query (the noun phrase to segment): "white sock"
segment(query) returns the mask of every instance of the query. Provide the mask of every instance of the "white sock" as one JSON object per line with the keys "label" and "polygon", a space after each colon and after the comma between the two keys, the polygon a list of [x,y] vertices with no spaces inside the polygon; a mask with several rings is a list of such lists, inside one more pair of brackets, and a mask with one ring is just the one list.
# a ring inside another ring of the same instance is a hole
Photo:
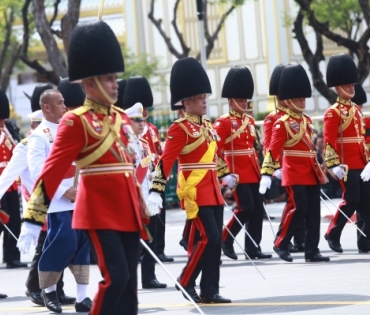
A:
{"label": "white sock", "polygon": [[50,293],[51,292],[56,291],[56,284],[52,285],[44,289],[46,293]]}
{"label": "white sock", "polygon": [[77,282],[77,296],[76,301],[79,303],[83,301],[87,296],[86,294],[88,285],[86,284],[78,284]]}

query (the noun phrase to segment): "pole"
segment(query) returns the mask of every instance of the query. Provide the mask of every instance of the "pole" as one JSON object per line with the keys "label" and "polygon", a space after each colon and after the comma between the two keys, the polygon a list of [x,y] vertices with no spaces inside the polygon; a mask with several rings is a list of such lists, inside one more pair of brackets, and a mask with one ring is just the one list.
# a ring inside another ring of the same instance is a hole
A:
{"label": "pole", "polygon": [[271,219],[267,211],[267,209],[265,204],[263,201],[263,206],[267,217],[270,224],[271,229],[275,240],[276,237],[276,234],[275,234],[272,224]]}

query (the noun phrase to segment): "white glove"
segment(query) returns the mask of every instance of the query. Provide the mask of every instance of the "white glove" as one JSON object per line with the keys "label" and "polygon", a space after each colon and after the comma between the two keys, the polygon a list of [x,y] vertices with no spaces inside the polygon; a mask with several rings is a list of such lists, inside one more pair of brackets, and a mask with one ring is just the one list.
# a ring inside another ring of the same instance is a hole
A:
{"label": "white glove", "polygon": [[236,174],[229,174],[222,178],[230,189],[234,189],[237,186],[238,182],[238,175]]}
{"label": "white glove", "polygon": [[147,205],[148,208],[151,214],[151,216],[153,216],[160,213],[160,208],[162,208],[162,204],[163,202],[161,197],[159,193],[155,192],[151,192],[148,198]]}
{"label": "white glove", "polygon": [[342,164],[338,166],[335,166],[335,167],[331,169],[338,179],[341,180],[345,177],[346,173],[344,167],[344,165]]}
{"label": "white glove", "polygon": [[267,189],[270,188],[271,184],[271,176],[266,175],[262,175],[262,177],[260,181],[259,191],[261,194],[265,194]]}
{"label": "white glove", "polygon": [[282,179],[282,170],[280,169],[278,169],[274,171],[273,176],[280,180]]}
{"label": "white glove", "polygon": [[362,170],[360,177],[361,175],[361,177],[364,182],[369,181],[370,177],[370,163],[368,163],[365,167],[363,171]]}
{"label": "white glove", "polygon": [[31,242],[35,247],[37,244],[38,239],[42,227],[28,222],[24,222],[22,225],[21,231],[20,235],[18,239],[17,246],[22,253],[24,254],[28,253],[31,245]]}

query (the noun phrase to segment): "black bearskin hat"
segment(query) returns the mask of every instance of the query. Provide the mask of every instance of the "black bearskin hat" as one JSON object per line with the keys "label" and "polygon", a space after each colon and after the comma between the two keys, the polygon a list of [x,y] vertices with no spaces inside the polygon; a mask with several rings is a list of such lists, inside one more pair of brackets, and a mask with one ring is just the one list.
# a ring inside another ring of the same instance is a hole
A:
{"label": "black bearskin hat", "polygon": [[78,24],[75,28],[72,33],[68,55],[69,75],[70,82],[77,81],[83,79],[111,73],[118,73],[124,71],[124,63],[121,48],[113,31],[104,21],[95,21],[91,22]]}
{"label": "black bearskin hat", "polygon": [[350,100],[353,102],[358,105],[362,105],[366,103],[367,101],[367,97],[366,93],[363,88],[360,84],[355,84],[355,96]]}
{"label": "black bearskin hat", "polygon": [[283,70],[280,77],[278,95],[281,100],[285,100],[299,98],[307,98],[311,97],[312,91],[310,82],[306,72],[301,65],[287,65]]}
{"label": "black bearskin hat", "polygon": [[148,81],[145,77],[141,76],[133,76],[128,79],[125,90],[123,101],[123,108],[126,109],[133,106],[137,102],[141,103],[143,107],[149,107],[153,106],[153,97],[151,88]]}
{"label": "black bearskin hat", "polygon": [[330,57],[327,67],[326,74],[326,79],[328,87],[342,86],[348,84],[353,84],[358,82],[358,75],[356,66],[353,60],[349,55],[345,54],[338,54]]}
{"label": "black bearskin hat", "polygon": [[9,101],[7,96],[3,90],[0,90],[0,119],[8,119],[10,115],[10,110]]}
{"label": "black bearskin hat", "polygon": [[182,104],[181,101],[196,95],[205,94],[210,95],[212,91],[209,79],[206,72],[199,62],[195,59],[190,57],[188,58],[180,59],[175,62],[172,68],[170,78],[171,106],[174,110],[179,109]]}
{"label": "black bearskin hat", "polygon": [[278,95],[279,87],[279,83],[281,74],[283,70],[286,66],[285,64],[280,64],[276,66],[273,71],[270,78],[269,91],[269,95]]}
{"label": "black bearskin hat", "polygon": [[64,99],[64,103],[66,107],[70,108],[71,107],[78,107],[82,105],[83,105],[85,98],[85,94],[80,84],[74,84],[70,83],[68,78],[64,78],[59,82],[58,87],[59,92],[61,93]]}
{"label": "black bearskin hat", "polygon": [[253,97],[254,88],[254,84],[252,76],[250,71],[247,67],[233,66],[229,71],[225,79],[222,90],[222,97],[225,98],[250,99]]}
{"label": "black bearskin hat", "polygon": [[127,82],[125,79],[119,79],[121,80],[117,80],[118,88],[118,97],[116,102],[117,103],[113,104],[123,109],[123,100],[126,86]]}
{"label": "black bearskin hat", "polygon": [[45,84],[40,84],[35,87],[30,101],[31,101],[31,108],[32,112],[34,112],[41,109],[40,106],[40,97],[42,93],[46,90],[51,89],[53,89],[53,86],[49,83],[43,83]]}

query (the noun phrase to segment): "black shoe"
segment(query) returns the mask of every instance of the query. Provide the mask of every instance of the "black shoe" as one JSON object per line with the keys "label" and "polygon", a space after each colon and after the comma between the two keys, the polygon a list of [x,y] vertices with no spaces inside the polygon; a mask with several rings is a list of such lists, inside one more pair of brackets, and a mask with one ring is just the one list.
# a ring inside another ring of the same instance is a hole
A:
{"label": "black shoe", "polygon": [[91,310],[92,304],[93,303],[90,298],[86,297],[82,302],[76,302],[75,304],[75,308],[76,312],[89,312]]}
{"label": "black shoe", "polygon": [[41,296],[43,299],[45,306],[46,307],[51,311],[57,313],[62,313],[62,309],[61,305],[58,300],[56,291],[53,291],[49,293],[46,293],[45,290],[42,290],[41,292]]}
{"label": "black shoe", "polygon": [[305,261],[308,262],[325,262],[330,261],[330,258],[328,257],[322,256],[320,252],[317,252],[316,254],[308,256],[305,255]]}
{"label": "black shoe", "polygon": [[44,302],[40,294],[40,292],[32,292],[27,289],[25,293],[27,297],[29,297],[32,302],[37,305],[44,306],[45,306]]}
{"label": "black shoe", "polygon": [[370,248],[364,247],[366,248],[360,247],[358,249],[359,254],[360,253],[366,253],[370,252]]}
{"label": "black shoe", "polygon": [[203,303],[207,304],[214,303],[231,303],[231,300],[223,297],[218,294],[214,294],[213,296],[204,296],[201,294],[200,293],[200,298],[202,302]]}
{"label": "black shoe", "polygon": [[9,269],[22,268],[27,267],[27,264],[25,263],[23,263],[18,260],[14,261],[13,261],[6,264],[6,268]]}
{"label": "black shoe", "polygon": [[179,242],[179,244],[186,250],[184,251],[188,251],[188,243],[185,239],[181,239]]}
{"label": "black shoe", "polygon": [[305,252],[305,244],[303,243],[304,244],[300,243],[294,243],[294,246],[297,250],[297,252]]}
{"label": "black shoe", "polygon": [[293,260],[288,250],[282,250],[278,248],[275,246],[273,246],[273,249],[278,255],[281,259],[288,262],[292,262]]}
{"label": "black shoe", "polygon": [[230,258],[234,260],[237,260],[238,258],[234,250],[233,245],[229,245],[223,242],[222,244],[222,248],[224,255],[225,255]]}
{"label": "black shoe", "polygon": [[289,243],[288,248],[289,253],[298,253],[298,248],[297,248],[291,243]]}
{"label": "black shoe", "polygon": [[3,299],[9,297],[5,294],[0,294],[0,299]]}
{"label": "black shoe", "polygon": [[[201,300],[197,293],[195,289],[193,288],[188,289],[184,287],[184,289],[195,303],[201,303]],[[185,299],[189,300],[186,296],[180,289],[180,287],[176,284],[175,286],[176,290],[181,291]],[[178,277],[177,280],[178,283],[180,283],[180,277]]]}
{"label": "black shoe", "polygon": [[67,295],[63,293],[64,294],[58,294],[58,298],[59,302],[63,305],[75,304],[76,302],[76,298],[68,296]]}
{"label": "black shoe", "polygon": [[160,283],[157,279],[154,279],[149,282],[143,283],[142,284],[142,288],[145,289],[160,289],[168,287],[166,286],[168,285],[164,283]]}
{"label": "black shoe", "polygon": [[329,246],[332,250],[336,252],[341,253],[343,252],[343,250],[339,241],[340,240],[333,240],[329,235],[325,234],[324,236],[325,240],[327,240]]}
{"label": "black shoe", "polygon": [[[246,252],[250,258],[251,259],[267,259],[272,258],[272,255],[270,254],[265,254],[260,251],[256,251],[251,253],[246,251]],[[245,259],[248,259],[247,255],[246,257],[245,255]]]}
{"label": "black shoe", "polygon": [[174,258],[166,256],[164,253],[159,254],[157,255],[158,257],[161,261],[162,262],[173,262],[174,260]]}

